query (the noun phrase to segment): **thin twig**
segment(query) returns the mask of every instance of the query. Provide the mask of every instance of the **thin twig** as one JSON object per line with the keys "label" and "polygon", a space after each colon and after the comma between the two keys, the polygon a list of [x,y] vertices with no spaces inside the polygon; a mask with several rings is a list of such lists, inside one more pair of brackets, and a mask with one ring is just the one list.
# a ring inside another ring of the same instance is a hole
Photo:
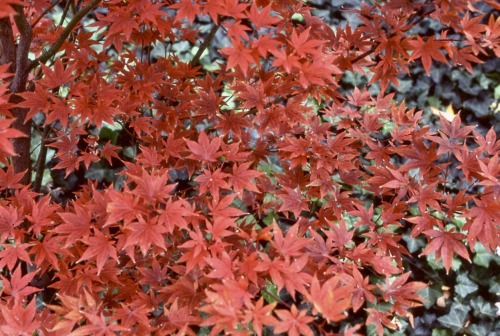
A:
{"label": "thin twig", "polygon": [[61,0],[54,1],[48,8],[44,10],[42,14],[32,23],[31,27],[34,28],[45,15],[53,9]]}
{"label": "thin twig", "polygon": [[61,17],[59,24],[59,26],[62,26],[65,20],[69,9],[72,2],[73,1],[68,1],[66,4]]}
{"label": "thin twig", "polygon": [[33,183],[33,191],[36,193],[40,193],[45,167],[47,151],[47,147],[46,142],[47,142],[47,138],[52,128],[50,125],[46,125],[43,130],[41,137],[41,145],[40,150],[38,158],[36,165],[36,172],[35,179]]}
{"label": "thin twig", "polygon": [[100,0],[92,0],[88,5],[83,8],[77,13],[75,15],[68,24],[60,35],[59,37],[49,50],[48,50],[41,55],[30,64],[30,70],[36,67],[40,63],[44,63],[52,57],[57,53],[64,42],[73,30],[78,23],[95,7],[102,1]]}

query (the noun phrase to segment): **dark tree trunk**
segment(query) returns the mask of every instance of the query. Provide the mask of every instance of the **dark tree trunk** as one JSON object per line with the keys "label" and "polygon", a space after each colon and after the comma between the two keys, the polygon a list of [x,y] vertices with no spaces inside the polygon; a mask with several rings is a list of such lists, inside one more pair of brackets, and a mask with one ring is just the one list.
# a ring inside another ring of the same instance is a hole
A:
{"label": "dark tree trunk", "polygon": [[[0,19],[0,64],[10,64],[9,71],[15,75],[10,78],[11,82],[9,88],[11,94],[10,103],[18,103],[23,99],[16,94],[26,91],[28,77],[31,65],[28,57],[32,36],[32,31],[30,26],[24,15],[22,7],[18,6],[16,9],[17,13],[14,17],[14,21],[18,30],[20,35],[17,44],[12,29],[12,22],[9,17]],[[15,173],[26,172],[21,182],[26,185],[30,183],[31,167],[30,151],[31,133],[31,122],[25,122],[25,118],[27,114],[28,110],[23,108],[13,108],[12,113],[16,119],[12,125],[12,127],[24,133],[27,137],[13,139],[13,145],[17,156],[11,158]]]}

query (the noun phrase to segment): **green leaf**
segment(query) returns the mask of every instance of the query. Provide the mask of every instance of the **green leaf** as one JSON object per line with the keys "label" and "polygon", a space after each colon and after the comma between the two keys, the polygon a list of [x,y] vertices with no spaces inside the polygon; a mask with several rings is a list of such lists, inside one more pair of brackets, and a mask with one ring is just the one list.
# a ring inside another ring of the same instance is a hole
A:
{"label": "green leaf", "polygon": [[[442,261],[436,262],[435,255],[434,253],[433,253],[426,256],[427,258],[428,265],[434,270],[440,270],[444,269],[444,267]],[[461,260],[456,257],[454,257],[452,263],[451,268],[454,272],[455,271],[459,270],[462,264]]]}
{"label": "green leaf", "polygon": [[458,333],[463,327],[466,320],[469,308],[461,304],[457,303],[453,303],[448,314],[444,316],[439,317],[438,320],[442,325],[452,330],[453,332]]}
{"label": "green leaf", "polygon": [[113,175],[111,170],[109,169],[100,168],[94,167],[90,167],[92,168],[85,172],[85,178],[88,179],[96,181],[101,182],[105,180],[108,181],[112,181]]}
{"label": "green leaf", "polygon": [[468,295],[478,290],[478,286],[476,283],[469,279],[467,273],[463,273],[459,274],[457,279],[458,285],[455,286],[455,291],[460,297],[464,298]]}
{"label": "green leaf", "polygon": [[276,302],[276,298],[279,297],[277,286],[272,282],[270,280],[266,280],[266,282],[265,289],[261,291],[261,296],[265,299],[267,303],[271,303]]}
{"label": "green leaf", "polygon": [[445,329],[433,329],[432,332],[432,336],[451,336],[453,335],[449,330]]}
{"label": "green leaf", "polygon": [[418,292],[419,296],[420,294],[425,301],[424,303],[423,303],[426,309],[428,309],[432,307],[440,296],[442,296],[442,291],[438,289],[437,288],[441,287],[435,285],[433,286],[429,286]]}
{"label": "green leaf", "polygon": [[109,140],[112,144],[116,144],[119,134],[119,132],[112,129],[113,128],[106,127],[102,127],[99,134],[99,139],[102,140]]}
{"label": "green leaf", "polygon": [[470,305],[473,309],[474,311],[474,315],[478,317],[486,317],[494,319],[497,317],[496,314],[496,310],[490,302],[485,301],[483,297],[480,296],[475,298],[470,301]]}
{"label": "green leaf", "polygon": [[492,336],[497,335],[493,332],[491,332],[492,330],[492,323],[490,322],[482,322],[478,324],[472,324],[468,327],[468,331],[471,335],[476,336]]}
{"label": "green leaf", "polygon": [[408,250],[410,253],[414,253],[421,250],[422,247],[425,246],[425,243],[423,239],[419,238],[414,238],[408,235],[404,235],[406,236],[403,236],[403,240],[406,242],[406,246]]}
{"label": "green leaf", "polygon": [[491,277],[488,284],[489,284],[489,292],[495,295],[500,292],[500,275],[498,275],[494,277]]}
{"label": "green leaf", "polygon": [[484,247],[482,244],[478,243],[477,244],[475,248],[475,252],[476,252],[473,258],[473,260],[474,264],[487,268],[490,266],[491,261],[495,261],[498,264],[500,264],[500,259],[497,255],[489,253]]}

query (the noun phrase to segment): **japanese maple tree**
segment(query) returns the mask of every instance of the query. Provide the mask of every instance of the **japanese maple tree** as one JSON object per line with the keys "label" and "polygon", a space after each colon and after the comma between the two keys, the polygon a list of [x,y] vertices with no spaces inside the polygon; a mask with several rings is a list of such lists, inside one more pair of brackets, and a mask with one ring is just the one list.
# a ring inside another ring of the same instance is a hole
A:
{"label": "japanese maple tree", "polygon": [[[500,141],[493,129],[484,134],[462,122],[459,112],[450,118],[441,113],[436,127],[422,122],[423,113],[394,98],[399,81],[417,64],[429,75],[437,62],[471,71],[487,57],[500,57],[500,6],[494,1],[416,1],[404,0],[370,1],[342,10],[358,17],[358,23],[332,27],[313,14],[312,7],[300,0],[4,0],[0,5],[0,269],[0,331],[8,335],[88,335],[249,334],[285,333],[308,335],[343,333],[349,336],[367,331],[361,320],[382,336],[385,328],[397,330],[400,320],[413,321],[412,309],[426,302],[420,294],[430,283],[413,275],[410,262],[431,254],[451,273],[454,259],[469,261],[479,244],[492,254],[500,244]],[[366,83],[350,89],[341,86],[344,77],[355,74],[366,76]],[[439,35],[418,35],[415,28],[423,21],[439,26]],[[417,252],[410,252],[405,238],[427,242]]]}

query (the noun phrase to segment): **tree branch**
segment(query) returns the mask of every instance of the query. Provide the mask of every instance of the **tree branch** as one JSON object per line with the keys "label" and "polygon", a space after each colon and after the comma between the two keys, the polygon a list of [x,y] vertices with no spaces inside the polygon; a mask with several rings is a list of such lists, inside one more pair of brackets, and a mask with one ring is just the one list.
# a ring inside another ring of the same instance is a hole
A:
{"label": "tree branch", "polygon": [[46,9],[44,11],[32,24],[32,28],[34,28],[42,18],[56,6],[61,0],[56,0]]}
{"label": "tree branch", "polygon": [[9,17],[5,17],[0,19],[0,64],[6,64],[11,63],[11,66],[9,70],[12,74],[15,70],[15,62],[16,54],[14,38],[12,28],[11,22]]}
{"label": "tree branch", "polygon": [[201,56],[206,49],[210,44],[214,37],[219,27],[220,26],[215,23],[208,35],[199,48],[197,52],[193,58],[191,62],[191,66],[194,67],[198,66],[200,64],[200,60]]}
{"label": "tree branch", "polygon": [[16,69],[14,78],[11,84],[10,90],[12,93],[23,92],[25,89],[28,76],[30,70],[29,65],[29,57],[28,59],[32,38],[32,29],[24,14],[24,10],[22,6],[16,6],[15,8],[17,13],[14,17],[14,20],[20,34],[20,39],[16,51]]}
{"label": "tree branch", "polygon": [[95,7],[102,1],[100,0],[92,0],[89,4],[80,10],[71,20],[62,32],[56,41],[50,48],[31,63],[30,70],[36,67],[40,63],[44,63],[56,54],[59,50],[69,35],[73,30],[78,23]]}
{"label": "tree branch", "polygon": [[41,136],[40,152],[39,153],[38,159],[36,163],[36,170],[35,179],[33,183],[33,192],[39,193],[41,189],[42,179],[43,181],[43,175],[45,168],[46,159],[47,153],[47,139],[51,130],[52,129],[50,125],[46,125],[43,129]]}

